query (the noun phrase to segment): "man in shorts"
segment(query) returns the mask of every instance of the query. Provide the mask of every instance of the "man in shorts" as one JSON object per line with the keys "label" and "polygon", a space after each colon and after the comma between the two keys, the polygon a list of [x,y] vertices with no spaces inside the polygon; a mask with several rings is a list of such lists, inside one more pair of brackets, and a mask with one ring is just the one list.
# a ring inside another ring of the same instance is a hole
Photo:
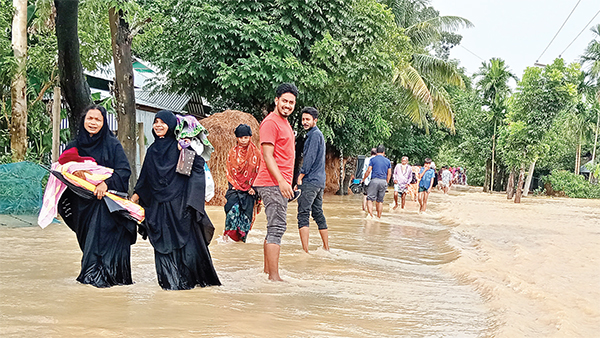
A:
{"label": "man in shorts", "polygon": [[432,169],[430,167],[432,160],[427,157],[424,162],[424,165],[419,174],[420,180],[419,184],[418,197],[419,202],[420,206],[420,212],[426,212],[427,202],[428,196],[432,188],[435,174],[435,171]]}
{"label": "man in shorts", "polygon": [[294,84],[284,83],[279,86],[276,91],[275,108],[260,124],[260,141],[262,152],[260,168],[254,183],[254,188],[264,203],[267,222],[267,233],[264,243],[264,272],[268,274],[269,280],[282,281],[278,268],[281,240],[287,226],[286,218],[288,201],[293,199],[295,195],[291,185],[293,177],[295,154],[295,135],[287,119],[294,112],[298,90]]}
{"label": "man in shorts", "polygon": [[304,144],[303,153],[303,161],[297,183],[302,192],[298,199],[298,213],[297,217],[300,237],[303,250],[308,254],[309,234],[309,220],[311,213],[314,220],[317,224],[323,244],[323,249],[329,250],[328,241],[328,229],[322,206],[323,200],[323,194],[326,182],[325,161],[325,142],[323,134],[316,125],[319,113],[314,107],[307,107],[302,110],[302,124],[304,129],[308,131]]}
{"label": "man in shorts", "polygon": [[371,180],[369,184],[367,196],[367,201],[368,217],[373,218],[373,200],[376,204],[377,217],[381,218],[384,196],[387,189],[387,185],[391,177],[391,161],[385,157],[385,148],[382,144],[377,147],[377,155],[370,160],[369,167],[363,178],[364,180],[371,173]]}
{"label": "man in shorts", "polygon": [[[366,179],[363,180],[363,194],[364,194],[362,206],[363,211],[367,211],[367,194],[368,186],[370,182],[371,178],[371,175],[369,174]],[[365,159],[362,172],[363,177],[367,171],[369,167],[370,160],[374,157],[375,157],[377,153],[376,148],[372,148],[370,152],[371,156]]]}
{"label": "man in shorts", "polygon": [[401,197],[401,207],[403,210],[405,206],[406,196],[408,190],[408,186],[411,182],[412,178],[412,167],[408,163],[408,156],[402,156],[401,163],[396,165],[393,175],[394,181],[394,196],[395,206],[393,207],[394,211],[398,206],[398,195],[402,196]]}
{"label": "man in shorts", "polygon": [[444,194],[448,194],[452,178],[452,174],[446,165],[442,167],[441,177],[441,181],[439,184]]}

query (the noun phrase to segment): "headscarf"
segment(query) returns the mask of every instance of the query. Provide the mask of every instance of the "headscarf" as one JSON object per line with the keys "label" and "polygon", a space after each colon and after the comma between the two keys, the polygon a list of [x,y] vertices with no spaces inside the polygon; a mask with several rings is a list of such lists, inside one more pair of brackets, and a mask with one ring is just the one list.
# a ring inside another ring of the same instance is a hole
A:
{"label": "headscarf", "polygon": [[261,153],[251,140],[247,146],[241,146],[238,144],[229,151],[227,163],[227,179],[234,189],[244,191],[248,191],[251,187],[258,173],[259,165],[260,165]]}
{"label": "headscarf", "polygon": [[184,176],[176,173],[176,168],[178,161],[180,152],[177,146],[178,143],[175,136],[175,128],[177,125],[177,120],[175,116],[171,111],[165,110],[161,110],[156,114],[155,119],[160,119],[169,127],[164,137],[160,137],[152,130],[155,139],[152,145],[148,149],[135,190],[142,200],[151,196],[160,202],[169,201],[183,193],[185,189],[186,180]]}
{"label": "headscarf", "polygon": [[252,136],[252,131],[250,127],[246,124],[240,124],[235,130],[235,136],[238,138],[246,136]]}
{"label": "headscarf", "polygon": [[[129,163],[122,146],[119,141],[109,128],[106,108],[94,105],[86,109],[81,119],[79,130],[77,137],[66,147],[65,151],[72,148],[77,148],[79,157],[92,157],[99,165],[110,168],[115,170],[114,174],[108,179],[104,181],[110,189],[120,191],[127,191],[129,178],[131,173]],[[103,126],[97,133],[91,136],[89,132],[85,129],[85,118],[90,110],[99,110],[103,117]]]}

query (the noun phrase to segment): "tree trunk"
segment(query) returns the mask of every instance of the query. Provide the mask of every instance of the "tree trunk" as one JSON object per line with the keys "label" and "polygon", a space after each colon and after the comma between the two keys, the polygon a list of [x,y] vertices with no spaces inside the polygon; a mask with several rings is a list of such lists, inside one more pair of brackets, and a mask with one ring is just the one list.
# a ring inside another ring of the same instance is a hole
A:
{"label": "tree trunk", "polygon": [[582,131],[579,132],[578,140],[578,144],[576,152],[576,160],[574,173],[579,176],[581,164],[581,153],[582,143],[581,141],[582,137],[581,135]]}
{"label": "tree trunk", "polygon": [[13,76],[11,83],[11,120],[10,131],[12,158],[13,162],[24,161],[27,148],[27,116],[26,75],[27,53],[27,0],[13,0],[13,4],[15,8],[12,25],[12,47],[17,66],[16,72]]}
{"label": "tree trunk", "polygon": [[523,193],[523,196],[528,196],[528,193],[530,189],[534,171],[537,160],[536,158],[531,164],[528,172],[528,176],[527,176]]}
{"label": "tree trunk", "polygon": [[336,195],[346,195],[348,191],[344,191],[344,186],[345,170],[343,154],[343,150],[340,150],[340,169],[339,184],[339,188],[337,192],[336,191]]}
{"label": "tree trunk", "polygon": [[136,118],[136,111],[134,85],[134,78],[131,54],[132,37],[128,24],[124,19],[122,10],[116,11],[114,7],[109,10],[109,19],[111,32],[113,56],[115,72],[115,81],[114,88],[116,100],[116,107],[118,126],[118,138],[123,146],[126,155],[131,166],[132,174],[130,178],[130,191],[132,191],[137,178],[136,161],[136,131],[137,127]]}
{"label": "tree trunk", "polygon": [[61,120],[60,116],[61,108],[61,92],[60,87],[54,87],[53,103],[52,108],[52,153],[51,158],[52,162],[57,162],[59,157],[60,137],[60,124]]}
{"label": "tree trunk", "polygon": [[[597,146],[598,134],[600,126],[600,112],[598,112],[597,122],[595,132],[595,137],[594,144],[591,161],[592,165],[596,164],[595,163],[596,149]],[[590,182],[592,182],[594,170],[590,170],[589,181]]]}
{"label": "tree trunk", "polygon": [[491,162],[488,158],[488,160],[486,160],[486,170],[484,183],[483,188],[483,192],[489,192],[490,181],[491,173]]}
{"label": "tree trunk", "polygon": [[516,192],[514,200],[514,203],[520,203],[521,201],[522,194],[523,190],[524,172],[525,170],[524,165],[521,165],[520,172],[519,170],[519,175]]}
{"label": "tree trunk", "polygon": [[494,124],[494,128],[493,137],[492,142],[493,140],[492,149],[492,156],[491,171],[491,175],[490,192],[493,192],[494,190],[494,178],[495,168],[494,170],[495,164],[495,146],[496,126],[497,122],[495,119]]}
{"label": "tree trunk", "polygon": [[83,67],[80,60],[77,16],[78,10],[78,0],[54,0],[56,11],[56,31],[58,51],[58,63],[60,83],[63,97],[64,97],[68,106],[68,112],[69,128],[71,132],[71,138],[74,138],[78,133],[81,116],[85,108],[92,104],[90,89],[83,72]]}
{"label": "tree trunk", "polygon": [[512,199],[514,195],[514,186],[515,174],[515,170],[513,169],[511,169],[507,184],[506,192],[507,194],[507,199]]}

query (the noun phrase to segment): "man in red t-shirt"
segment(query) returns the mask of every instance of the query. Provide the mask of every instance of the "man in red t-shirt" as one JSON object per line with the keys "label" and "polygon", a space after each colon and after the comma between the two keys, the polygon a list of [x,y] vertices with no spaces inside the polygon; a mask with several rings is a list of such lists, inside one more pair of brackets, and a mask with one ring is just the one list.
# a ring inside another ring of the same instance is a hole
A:
{"label": "man in red t-shirt", "polygon": [[254,187],[265,205],[265,212],[267,219],[267,233],[264,244],[264,272],[268,274],[270,280],[281,281],[278,268],[281,240],[287,226],[286,218],[288,201],[295,197],[291,184],[292,183],[295,155],[295,138],[293,130],[287,119],[294,111],[298,90],[294,84],[284,83],[279,86],[276,91],[275,108],[260,124],[260,141],[262,152],[262,156],[260,168],[254,183]]}

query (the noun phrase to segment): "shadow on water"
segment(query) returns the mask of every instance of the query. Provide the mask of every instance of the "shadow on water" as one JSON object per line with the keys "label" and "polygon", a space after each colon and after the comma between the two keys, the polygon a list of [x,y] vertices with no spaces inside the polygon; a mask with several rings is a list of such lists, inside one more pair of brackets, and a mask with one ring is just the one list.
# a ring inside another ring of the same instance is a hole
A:
{"label": "shadow on water", "polygon": [[[37,228],[0,228],[0,293],[2,297],[0,335],[20,337],[41,336],[47,337],[114,336],[141,337],[359,337],[471,337],[492,336],[494,324],[479,294],[440,268],[461,254],[448,244],[449,227],[438,222],[435,217],[410,210],[389,212],[386,204],[382,220],[366,220],[360,208],[361,196],[325,196],[324,211],[328,221],[331,251],[324,251],[315,225],[311,222],[310,255],[301,250],[295,218],[297,203],[290,204],[288,210],[288,229],[283,238],[280,265],[284,283],[270,283],[262,272],[262,244],[267,229],[264,214],[259,215],[246,243],[232,243],[214,239],[210,249],[223,286],[176,292],[163,291],[157,286],[151,245],[140,239],[132,248],[132,270],[134,285],[101,290],[75,283],[81,257],[74,234],[63,224],[53,224],[44,230]],[[223,232],[224,215],[221,208],[211,207],[208,211],[216,227],[216,235]]]}

